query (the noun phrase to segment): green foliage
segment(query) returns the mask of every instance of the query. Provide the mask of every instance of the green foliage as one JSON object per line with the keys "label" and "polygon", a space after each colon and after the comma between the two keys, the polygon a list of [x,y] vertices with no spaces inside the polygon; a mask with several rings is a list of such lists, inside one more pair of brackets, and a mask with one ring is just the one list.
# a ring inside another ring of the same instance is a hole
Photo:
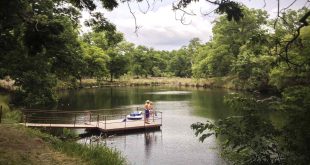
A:
{"label": "green foliage", "polygon": [[6,113],[4,113],[3,117],[6,123],[17,123],[22,121],[22,112],[18,110],[11,110],[7,111]]}
{"label": "green foliage", "polygon": [[74,139],[78,138],[78,134],[74,131],[71,130],[67,128],[63,128],[62,137],[62,138],[67,139],[71,140],[70,139],[74,140]]}
{"label": "green foliage", "polygon": [[146,47],[142,46],[138,46],[132,53],[131,56],[131,62],[132,66],[131,71],[133,75],[138,76],[143,76],[148,77],[146,76],[150,73],[151,67],[152,62],[150,57],[149,54],[150,50]]}
{"label": "green foliage", "polygon": [[82,51],[84,55],[83,61],[84,60],[86,64],[87,65],[83,68],[81,68],[82,75],[84,76],[95,77],[99,78],[102,77],[106,77],[108,73],[107,64],[107,63],[109,60],[109,56],[106,55],[106,52],[105,52],[100,48],[96,46],[87,44],[88,43],[81,43],[82,47]]}
{"label": "green foliage", "polygon": [[[220,14],[224,14],[224,12],[227,16],[227,19],[230,20],[240,21],[240,19],[242,19],[244,15],[241,4],[238,3],[233,1],[225,0],[220,0],[216,1],[207,1],[213,4],[217,5],[216,12]],[[175,10],[185,8],[190,4],[199,0],[180,0],[174,8]]]}
{"label": "green foliage", "polygon": [[19,105],[26,105],[30,107],[41,106],[50,106],[54,104],[56,100],[55,90],[54,92],[53,88],[56,84],[56,81],[55,76],[49,75],[43,75],[43,73],[31,72],[24,72],[23,77],[23,79],[20,79],[16,84],[21,86],[21,89],[15,91],[13,99],[13,102]]}
{"label": "green foliage", "polygon": [[118,32],[110,31],[104,31],[102,32],[90,32],[83,35],[82,40],[87,43],[98,47],[105,51],[111,48],[117,47],[115,46],[122,41],[123,41],[123,34]]}
{"label": "green foliage", "polygon": [[127,73],[128,69],[128,57],[121,54],[122,53],[115,50],[110,50],[107,52],[110,59],[108,63],[108,66],[110,74],[110,78],[112,82],[113,80],[113,78],[118,78],[122,75],[126,73]]}
{"label": "green foliage", "polygon": [[[220,20],[214,27],[214,40],[208,44],[208,48],[205,52],[205,57],[193,67],[194,74],[198,77],[206,77],[211,75],[212,64],[210,59],[215,59],[217,53],[223,49],[215,50],[222,46],[229,46],[224,49],[230,51],[222,53],[222,57],[228,56],[229,52],[232,56],[230,67],[231,69],[230,74],[236,74],[238,78],[236,83],[244,89],[257,90],[265,90],[270,91],[270,87],[276,87],[279,92],[283,92],[277,97],[271,97],[263,99],[256,96],[250,96],[232,95],[232,97],[226,100],[231,107],[236,110],[239,116],[233,116],[213,122],[199,123],[193,124],[192,128],[201,141],[210,136],[214,135],[222,139],[223,156],[234,164],[307,164],[309,161],[309,146],[307,142],[309,139],[310,124],[309,119],[310,98],[309,93],[310,76],[309,65],[309,47],[304,45],[309,45],[308,27],[302,28],[299,36],[296,42],[292,43],[287,54],[288,61],[274,52],[277,51],[284,51],[285,46],[276,42],[279,41],[285,43],[292,38],[292,31],[296,30],[295,22],[309,10],[303,9],[299,11],[289,11],[285,14],[286,22],[279,20],[274,33],[268,32],[262,25],[267,26],[267,18],[265,14],[260,11],[255,11],[247,14],[238,24],[229,23],[224,20]],[[279,111],[287,117],[285,122],[279,127],[275,127],[270,119],[265,117],[264,112]],[[237,30],[231,34],[223,33],[226,28]],[[245,31],[239,34],[243,27]],[[214,62],[222,61],[218,59]]]}
{"label": "green foliage", "polygon": [[[212,123],[209,121],[206,123],[196,123],[191,126],[195,131],[195,135],[199,136],[200,142],[211,135],[220,136],[222,140],[222,145],[224,156],[230,160],[234,164],[278,164],[282,162],[282,157],[276,136],[278,136],[280,132],[273,126],[268,118],[263,117],[263,113],[271,110],[267,103],[267,102],[274,101],[274,98],[271,98],[263,100],[258,100],[252,97],[233,94],[230,98],[226,99],[228,104],[238,111],[240,115],[238,116],[232,116]],[[210,130],[211,132],[204,133],[205,130]]]}
{"label": "green foliage", "polygon": [[[266,42],[267,38],[266,31],[261,27],[267,24],[267,13],[260,10],[252,10],[243,8],[244,18],[237,23],[229,21],[221,16],[215,23],[213,30],[213,40],[205,45],[198,48],[195,52],[192,69],[193,69],[193,75],[197,78],[203,78],[216,76],[224,76],[235,73],[235,71],[239,71],[240,78],[243,79],[245,75],[248,79],[252,76],[246,75],[240,71],[241,68],[236,69],[236,66],[241,66],[245,59],[250,59],[255,56],[267,54],[267,48],[268,43]],[[246,67],[242,66],[243,67],[245,72]],[[249,58],[245,56],[250,55]]]}
{"label": "green foliage", "polygon": [[[56,1],[48,0],[40,2],[27,0],[26,1],[8,0],[1,1],[0,14],[1,18],[0,23],[0,78],[9,75],[20,88],[17,92],[14,100],[16,104],[30,106],[29,107],[50,105],[56,101],[56,97],[53,88],[55,87],[57,79],[67,79],[70,75],[80,79],[83,71],[77,68],[85,66],[85,63],[82,59],[83,54],[78,39],[78,20],[80,16],[79,9],[87,9],[92,11],[97,7],[91,0],[83,0],[78,2],[70,1],[65,1],[66,5],[62,5],[64,1]],[[92,17],[88,22],[88,25],[93,27],[96,31],[100,30],[109,29],[109,38],[119,38],[119,35],[115,34],[113,26],[99,13],[94,13]],[[107,8],[112,9],[119,4],[114,1],[101,1]],[[101,60],[94,60],[98,63],[102,64]],[[109,41],[108,46],[115,44]]]}
{"label": "green foliage", "polygon": [[225,13],[227,14],[227,18],[230,22],[233,19],[238,22],[244,17],[244,15],[240,4],[236,2],[230,1],[222,1],[216,11],[216,12],[221,14]]}
{"label": "green foliage", "polygon": [[240,55],[236,61],[234,61],[233,68],[234,72],[237,74],[239,80],[238,84],[242,86],[241,88],[251,90],[268,90],[269,84],[269,74],[271,67],[272,64],[275,60],[275,58],[271,56],[266,56],[262,55],[260,56],[256,56],[249,54],[242,54],[244,55]]}
{"label": "green foliage", "polygon": [[54,144],[54,147],[58,150],[67,154],[71,156],[79,156],[89,164],[96,165],[106,164],[109,165],[120,165],[125,164],[126,160],[123,158],[119,152],[113,149],[103,146],[96,146],[88,147],[81,144],[79,144],[75,142],[58,142]]}
{"label": "green foliage", "polygon": [[281,104],[277,104],[277,108],[285,113],[288,117],[287,124],[283,128],[283,137],[281,137],[282,143],[284,149],[285,161],[288,164],[294,164],[298,161],[298,164],[307,164],[310,160],[310,146],[308,142],[310,138],[310,119],[309,121],[310,115],[309,111],[310,107],[310,87],[300,86],[293,86],[295,87],[290,87],[284,90],[282,94],[283,96]]}
{"label": "green foliage", "polygon": [[191,68],[191,60],[189,56],[187,54],[187,50],[184,48],[181,49],[177,51],[172,51],[171,56],[172,56],[171,61],[170,61],[168,70],[170,70],[175,76],[182,77],[191,77],[192,73]]}

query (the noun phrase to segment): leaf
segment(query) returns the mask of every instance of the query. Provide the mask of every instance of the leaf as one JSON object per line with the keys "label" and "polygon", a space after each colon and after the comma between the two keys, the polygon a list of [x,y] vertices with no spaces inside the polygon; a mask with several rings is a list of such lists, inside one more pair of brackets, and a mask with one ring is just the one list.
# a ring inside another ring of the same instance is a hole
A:
{"label": "leaf", "polygon": [[203,142],[207,137],[209,137],[215,133],[206,133],[208,134],[203,134],[199,139],[199,141]]}

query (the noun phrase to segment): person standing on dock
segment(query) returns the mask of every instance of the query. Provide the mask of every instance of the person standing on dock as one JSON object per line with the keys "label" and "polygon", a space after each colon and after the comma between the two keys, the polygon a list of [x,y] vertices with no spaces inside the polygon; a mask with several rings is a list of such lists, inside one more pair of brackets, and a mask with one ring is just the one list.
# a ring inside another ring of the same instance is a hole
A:
{"label": "person standing on dock", "polygon": [[144,105],[145,115],[145,123],[150,124],[149,121],[150,111],[149,107],[150,109],[150,101],[148,100],[147,99]]}

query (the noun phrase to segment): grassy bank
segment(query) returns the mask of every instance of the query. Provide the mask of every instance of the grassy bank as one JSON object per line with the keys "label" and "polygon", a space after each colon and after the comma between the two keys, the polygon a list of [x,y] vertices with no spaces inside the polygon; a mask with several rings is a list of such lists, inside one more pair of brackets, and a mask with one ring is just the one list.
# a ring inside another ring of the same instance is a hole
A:
{"label": "grassy bank", "polygon": [[80,158],[76,158],[68,156],[57,151],[53,149],[30,129],[26,129],[22,127],[17,125],[7,124],[0,124],[0,164],[32,164],[36,165],[43,164],[69,164],[67,165],[82,163],[80,164],[85,164]]}
{"label": "grassy bank", "polygon": [[82,164],[97,165],[106,164],[117,165],[126,164],[126,160],[123,158],[119,152],[103,146],[94,146],[90,147],[82,144],[79,144],[74,141],[63,141],[55,137],[45,133],[43,133],[38,130],[27,128],[17,124],[0,124],[0,164],[32,164],[36,165],[47,164],[69,164],[67,165],[76,164]]}
{"label": "grassy bank", "polygon": [[[204,79],[183,78],[175,77],[156,77],[142,78],[138,78],[128,77],[124,76],[119,79],[115,79],[113,82],[107,81],[98,81],[95,79],[83,79],[80,85],[81,85],[82,88],[88,88],[104,86],[160,86],[177,86],[194,87],[215,88],[238,89],[234,83],[234,77],[220,77]],[[59,82],[58,85],[57,89],[65,89],[72,88],[78,85],[73,85],[69,83],[63,82]]]}
{"label": "grassy bank", "polygon": [[233,83],[233,77],[220,77],[204,79],[184,78],[175,77],[171,78],[165,77],[158,77],[144,78],[134,79],[129,77],[129,78],[124,77],[119,80],[120,83],[129,86],[150,85],[157,85],[178,86],[185,86],[194,87],[215,88],[221,88],[234,89],[235,87]]}

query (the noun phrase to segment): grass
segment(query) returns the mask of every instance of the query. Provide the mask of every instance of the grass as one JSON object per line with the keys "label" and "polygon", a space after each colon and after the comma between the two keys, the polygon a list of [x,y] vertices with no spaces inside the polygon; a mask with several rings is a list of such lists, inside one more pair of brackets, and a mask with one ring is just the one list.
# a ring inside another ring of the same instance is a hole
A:
{"label": "grass", "polygon": [[[71,140],[63,141],[59,139],[48,134],[43,133],[40,131],[31,129],[33,134],[41,138],[56,150],[66,154],[67,155],[73,157],[77,157],[81,158],[81,160],[87,164],[94,165],[100,165],[104,164],[109,165],[119,165],[126,164],[126,158],[122,157],[121,153],[115,150],[109,148],[105,146],[93,146],[85,145],[77,143],[76,142]],[[68,130],[65,129],[66,134],[72,137],[74,137],[75,136],[71,134],[73,133],[68,133]]]}
{"label": "grass", "polygon": [[56,149],[61,151],[71,156],[77,157],[78,156],[85,160],[88,164],[97,165],[107,164],[108,165],[121,165],[126,163],[126,161],[121,155],[118,151],[106,147],[100,146],[91,146],[91,147],[80,144],[73,142],[58,142],[53,145],[57,148]]}
{"label": "grass", "polygon": [[34,134],[32,130],[23,127],[16,124],[0,124],[0,164],[20,164],[18,165],[29,164],[37,165],[46,164],[65,164],[69,165],[74,164],[86,164],[82,159],[75,157],[71,157],[67,155],[53,149],[45,142],[39,137]]}
{"label": "grass", "polygon": [[104,164],[109,165],[118,165],[127,164],[126,159],[122,157],[121,153],[117,151],[104,146],[90,146],[77,143],[74,141],[63,141],[51,135],[42,132],[38,130],[34,129],[27,128],[21,125],[15,124],[0,124],[0,164],[31,164],[35,165],[48,164],[65,164],[69,165],[73,164],[98,165]]}
{"label": "grass", "polygon": [[128,86],[150,85],[156,85],[177,86],[193,87],[214,88],[218,88],[235,89],[235,85],[233,83],[234,77],[218,77],[203,79],[186,78],[172,77],[171,78],[165,77],[159,77],[143,78],[135,79],[128,77],[130,78],[123,78],[119,80],[119,81]]}

